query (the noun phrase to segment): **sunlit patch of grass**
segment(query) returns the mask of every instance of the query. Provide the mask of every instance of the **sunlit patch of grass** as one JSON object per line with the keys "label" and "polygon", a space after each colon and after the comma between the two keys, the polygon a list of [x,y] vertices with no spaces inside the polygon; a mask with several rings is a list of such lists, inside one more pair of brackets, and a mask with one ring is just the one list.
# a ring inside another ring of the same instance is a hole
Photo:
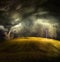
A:
{"label": "sunlit patch of grass", "polygon": [[[36,58],[34,59],[39,58],[50,58],[54,57],[52,58],[59,57],[60,57],[60,41],[55,40],[51,39],[44,38],[36,37],[25,37],[27,38],[23,37],[22,38],[18,38],[9,40],[4,42],[4,43],[1,44],[0,49],[0,58],[2,56],[3,57],[7,56],[8,55],[8,56],[13,57],[11,56],[16,57],[22,57],[23,56],[25,57]],[[7,55],[6,55],[6,54],[7,54]]]}

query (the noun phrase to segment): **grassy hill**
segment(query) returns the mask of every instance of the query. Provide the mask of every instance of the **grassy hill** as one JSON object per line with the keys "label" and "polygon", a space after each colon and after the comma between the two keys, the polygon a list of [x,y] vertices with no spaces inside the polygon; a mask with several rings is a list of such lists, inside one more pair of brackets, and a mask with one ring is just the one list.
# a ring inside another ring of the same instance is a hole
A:
{"label": "grassy hill", "polygon": [[43,62],[48,61],[53,61],[60,60],[60,41],[55,40],[51,39],[36,37],[21,37],[23,38],[18,38],[10,40],[8,40],[4,42],[0,43],[0,62],[5,62],[3,61],[8,62],[30,62],[28,61],[32,62],[35,61],[36,62],[45,61]]}

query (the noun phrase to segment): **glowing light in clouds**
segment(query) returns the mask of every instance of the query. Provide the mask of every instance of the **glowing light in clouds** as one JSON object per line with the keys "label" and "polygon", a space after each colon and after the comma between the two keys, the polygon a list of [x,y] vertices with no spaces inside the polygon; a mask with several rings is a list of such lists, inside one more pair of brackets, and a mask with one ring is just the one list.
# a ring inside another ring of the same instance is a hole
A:
{"label": "glowing light in clouds", "polygon": [[7,29],[2,25],[0,25],[0,29],[6,31],[8,31],[8,29]]}
{"label": "glowing light in clouds", "polygon": [[19,17],[18,17],[14,19],[14,22],[17,22],[21,20]]}
{"label": "glowing light in clouds", "polygon": [[12,21],[10,22],[13,24],[18,23],[16,22],[21,21],[21,17],[19,13],[13,13],[11,16]]}
{"label": "glowing light in clouds", "polygon": [[4,26],[0,25],[0,29],[4,30],[5,29]]}
{"label": "glowing light in clouds", "polygon": [[41,36],[45,36],[46,34],[46,30],[47,32],[47,38],[48,36],[51,37],[56,37],[56,27],[53,26],[57,25],[57,23],[53,24],[53,23],[49,21],[51,20],[46,19],[37,19],[34,23],[35,28],[38,24],[39,25],[41,26],[40,31]]}
{"label": "glowing light in clouds", "polygon": [[54,25],[51,21],[50,23],[50,20],[46,19],[37,19],[35,22],[35,24],[40,24],[46,26],[57,25],[57,23],[54,23]]}
{"label": "glowing light in clouds", "polygon": [[16,25],[12,27],[11,27],[10,31],[13,32],[19,33],[19,32],[23,27],[21,23],[20,23]]}

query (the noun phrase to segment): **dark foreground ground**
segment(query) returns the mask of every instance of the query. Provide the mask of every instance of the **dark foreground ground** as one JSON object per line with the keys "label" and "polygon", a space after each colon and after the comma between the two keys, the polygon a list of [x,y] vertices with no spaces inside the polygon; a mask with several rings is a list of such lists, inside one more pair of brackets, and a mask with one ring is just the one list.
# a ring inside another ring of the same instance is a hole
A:
{"label": "dark foreground ground", "polygon": [[48,62],[52,62],[55,61],[60,62],[60,42],[55,40],[43,38],[29,37],[27,38],[20,38],[8,41],[5,41],[0,43],[0,62],[46,62],[44,61]]}

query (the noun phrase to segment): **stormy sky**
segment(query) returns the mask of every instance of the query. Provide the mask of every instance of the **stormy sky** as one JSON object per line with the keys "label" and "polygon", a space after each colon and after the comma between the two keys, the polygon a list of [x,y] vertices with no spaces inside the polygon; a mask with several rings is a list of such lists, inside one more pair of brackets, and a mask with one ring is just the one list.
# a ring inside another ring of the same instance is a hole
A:
{"label": "stormy sky", "polygon": [[55,39],[60,40],[60,1],[58,0],[59,1],[55,0],[0,0],[0,39],[5,38],[4,36],[6,35],[2,34],[6,32],[9,33],[15,37],[32,37],[30,36],[37,37],[46,37],[44,38],[48,37],[46,38],[51,38]]}

